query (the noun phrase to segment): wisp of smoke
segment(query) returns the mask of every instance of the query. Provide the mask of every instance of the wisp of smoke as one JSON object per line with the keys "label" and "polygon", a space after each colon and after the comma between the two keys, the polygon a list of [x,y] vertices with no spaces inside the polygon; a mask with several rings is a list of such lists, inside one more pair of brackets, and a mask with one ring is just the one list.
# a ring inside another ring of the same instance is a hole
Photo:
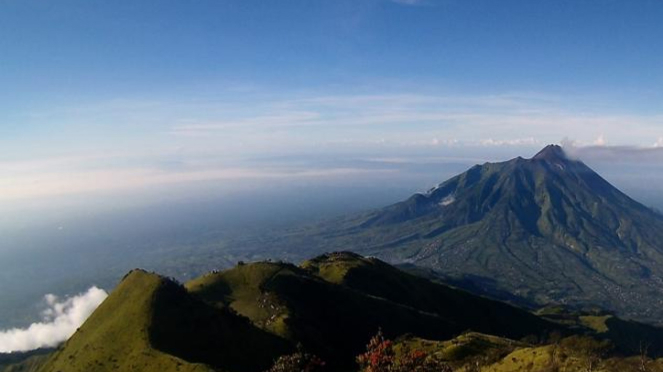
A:
{"label": "wisp of smoke", "polygon": [[661,139],[661,146],[657,143],[652,146],[634,146],[620,145],[616,146],[603,144],[599,145],[595,144],[584,144],[565,138],[561,143],[565,153],[570,159],[597,162],[608,162],[615,164],[620,162],[641,165],[649,164],[659,166],[663,163],[663,139]]}
{"label": "wisp of smoke", "polygon": [[108,295],[106,291],[93,286],[86,292],[70,298],[61,299],[54,295],[48,294],[44,297],[48,307],[42,314],[43,318],[41,322],[37,322],[24,329],[16,328],[0,332],[0,352],[10,352],[27,351],[45,347],[53,347],[66,340],[73,334]]}

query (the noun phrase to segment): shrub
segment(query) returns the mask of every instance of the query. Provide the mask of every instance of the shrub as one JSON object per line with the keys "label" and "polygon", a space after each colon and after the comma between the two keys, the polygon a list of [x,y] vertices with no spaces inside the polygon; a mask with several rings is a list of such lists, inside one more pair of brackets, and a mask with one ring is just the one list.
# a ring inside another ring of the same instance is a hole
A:
{"label": "shrub", "polygon": [[451,372],[451,368],[444,363],[430,356],[425,351],[416,350],[407,352],[399,358],[396,358],[392,341],[385,339],[381,331],[378,331],[378,334],[372,338],[367,346],[367,351],[356,358],[362,372]]}
{"label": "shrub", "polygon": [[325,362],[316,356],[315,355],[304,352],[300,344],[296,353],[279,357],[271,368],[266,372],[315,372],[323,370]]}

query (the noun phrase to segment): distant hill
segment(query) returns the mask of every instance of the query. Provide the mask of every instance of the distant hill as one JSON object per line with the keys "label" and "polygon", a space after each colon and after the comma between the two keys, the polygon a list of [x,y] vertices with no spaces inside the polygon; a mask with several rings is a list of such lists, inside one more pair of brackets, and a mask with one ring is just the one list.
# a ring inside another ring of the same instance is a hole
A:
{"label": "distant hill", "polygon": [[634,319],[658,323],[663,317],[663,217],[619,191],[581,161],[567,157],[562,147],[550,145],[530,159],[517,158],[504,162],[478,165],[424,193],[416,194],[404,201],[363,215],[337,219],[275,236],[265,244],[278,254],[294,256],[343,249],[376,256],[396,264],[411,264],[432,269],[439,278],[465,288],[499,298],[537,306],[557,303],[580,307],[597,306]]}
{"label": "distant hill", "polygon": [[53,351],[53,349],[39,349],[25,352],[5,353],[0,353],[0,372],[37,372]]}

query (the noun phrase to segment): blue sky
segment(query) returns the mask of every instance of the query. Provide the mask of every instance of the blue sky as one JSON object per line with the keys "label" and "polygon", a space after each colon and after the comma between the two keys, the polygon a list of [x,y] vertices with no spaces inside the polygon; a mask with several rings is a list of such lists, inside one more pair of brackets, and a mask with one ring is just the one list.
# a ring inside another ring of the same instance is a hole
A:
{"label": "blue sky", "polygon": [[645,149],[663,146],[663,8],[663,1],[424,0],[178,1],[0,0],[0,169],[0,200],[12,200],[100,190],[131,189],[154,185],[215,179],[228,180],[356,174],[368,170],[346,167],[335,169],[247,166],[247,159],[306,154],[353,154],[399,158],[416,154],[491,157],[485,149],[510,148],[510,152],[528,155],[539,146],[569,138],[578,146],[628,146]]}

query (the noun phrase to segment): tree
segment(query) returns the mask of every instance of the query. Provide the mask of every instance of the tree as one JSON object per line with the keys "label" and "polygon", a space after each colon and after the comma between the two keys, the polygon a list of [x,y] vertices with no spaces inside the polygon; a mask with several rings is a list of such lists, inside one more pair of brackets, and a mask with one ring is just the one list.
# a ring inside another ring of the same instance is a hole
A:
{"label": "tree", "polygon": [[649,344],[645,344],[641,342],[640,344],[639,363],[639,372],[648,372],[648,366],[650,362],[650,360],[648,356],[649,352],[649,348],[650,346]]}

